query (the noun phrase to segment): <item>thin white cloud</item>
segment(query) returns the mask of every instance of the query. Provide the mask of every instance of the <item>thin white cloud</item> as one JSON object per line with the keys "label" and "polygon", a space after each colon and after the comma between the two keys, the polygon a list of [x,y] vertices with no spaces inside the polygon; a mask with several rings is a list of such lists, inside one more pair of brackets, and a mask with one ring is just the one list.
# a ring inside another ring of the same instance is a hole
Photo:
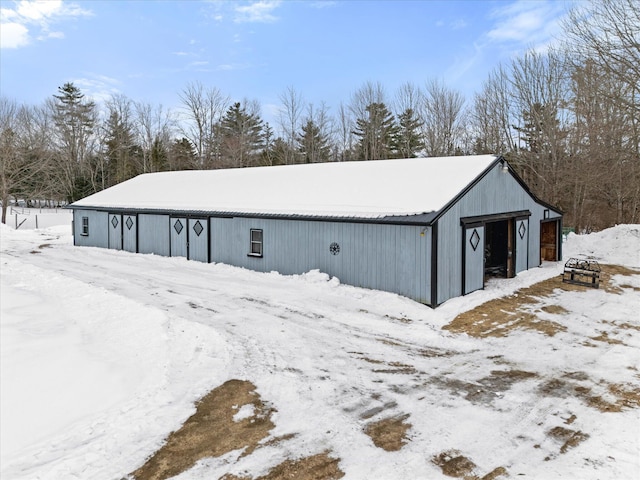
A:
{"label": "thin white cloud", "polygon": [[229,71],[242,70],[246,69],[251,68],[251,64],[247,63],[237,63],[235,64],[221,64],[217,65],[216,70],[221,71]]}
{"label": "thin white cloud", "polygon": [[521,0],[511,4],[507,4],[496,9],[491,14],[491,18],[496,20],[495,25],[486,35],[490,42],[513,42],[531,45],[548,43],[557,31],[560,19],[566,11],[566,5],[560,2],[540,1],[525,1]]}
{"label": "thin white cloud", "polygon": [[46,37],[47,38],[61,39],[65,37],[65,36],[64,32],[56,31],[52,32],[49,32]]}
{"label": "thin white cloud", "polygon": [[235,6],[235,16],[234,21],[237,23],[268,23],[276,21],[278,19],[272,12],[281,5],[281,0],[261,0],[245,5]]}
{"label": "thin white cloud", "polygon": [[567,3],[550,0],[518,0],[510,3],[498,3],[499,7],[492,10],[487,17],[491,22],[489,29],[480,35],[476,40],[466,56],[457,57],[447,72],[448,79],[456,80],[460,79],[490,55],[493,61],[503,59],[510,59],[529,49],[533,49],[539,52],[544,52],[551,46],[560,32],[560,24],[571,5]]}
{"label": "thin white cloud", "polygon": [[99,103],[103,103],[111,98],[112,95],[121,93],[119,87],[122,83],[118,80],[104,75],[89,73],[87,77],[77,79],[73,80],[74,85],[80,89],[87,97]]}
{"label": "thin white cloud", "polygon": [[461,29],[466,28],[468,24],[467,23],[465,20],[461,19],[454,20],[456,21],[451,22],[451,27],[453,30],[457,30]]}
{"label": "thin white cloud", "polygon": [[0,8],[0,48],[19,48],[31,44],[33,39],[42,40],[50,38],[59,39],[64,37],[64,33],[58,30],[50,32],[50,24],[71,18],[93,15],[92,13],[74,4],[65,3],[61,0],[21,0],[14,3],[14,8]]}
{"label": "thin white cloud", "polygon": [[435,26],[439,28],[447,26],[453,30],[459,30],[467,27],[468,23],[463,19],[457,19],[447,23],[443,20],[438,20],[435,22]]}
{"label": "thin white cloud", "polygon": [[62,9],[63,4],[61,0],[35,1],[30,1],[24,0],[19,2],[16,11],[18,16],[24,19],[37,22],[48,19]]}
{"label": "thin white cloud", "polygon": [[337,2],[333,0],[318,0],[316,1],[312,1],[307,4],[311,7],[318,9],[327,8],[335,6]]}

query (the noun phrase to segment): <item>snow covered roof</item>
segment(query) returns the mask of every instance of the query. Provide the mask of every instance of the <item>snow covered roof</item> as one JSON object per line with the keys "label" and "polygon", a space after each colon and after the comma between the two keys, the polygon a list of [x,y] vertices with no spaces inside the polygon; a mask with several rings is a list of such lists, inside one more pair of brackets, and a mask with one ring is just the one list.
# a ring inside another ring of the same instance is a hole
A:
{"label": "snow covered roof", "polygon": [[143,174],[73,203],[70,208],[125,209],[204,212],[223,214],[249,214],[320,217],[369,218],[417,215],[439,211],[468,186],[498,158],[494,155],[477,155],[473,156],[438,157],[293,165],[198,171],[178,171]]}

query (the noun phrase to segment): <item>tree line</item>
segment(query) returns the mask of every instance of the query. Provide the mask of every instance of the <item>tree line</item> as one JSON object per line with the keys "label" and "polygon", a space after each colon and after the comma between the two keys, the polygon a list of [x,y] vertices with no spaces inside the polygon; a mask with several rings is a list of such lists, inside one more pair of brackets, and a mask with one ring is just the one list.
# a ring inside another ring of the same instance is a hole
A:
{"label": "tree line", "polygon": [[191,82],[179,93],[181,107],[171,110],[116,94],[100,105],[89,99],[72,83],[66,83],[40,106],[24,105],[0,96],[0,198],[2,202],[2,223],[6,221],[6,207],[12,199],[39,200],[61,203],[73,201],[143,173],[187,169],[209,169],[324,162],[498,153],[504,155],[537,196],[565,211],[565,224],[580,230],[596,230],[618,223],[638,223],[640,212],[640,6],[636,0],[596,0],[573,9],[564,22],[561,46],[543,52],[532,50],[494,69],[471,99],[434,78],[421,86],[407,82],[390,95],[379,82],[366,82],[332,112],[326,104],[315,105],[305,102],[303,95],[292,86],[282,92],[275,126],[263,121],[259,102],[246,99],[234,101],[215,87]]}

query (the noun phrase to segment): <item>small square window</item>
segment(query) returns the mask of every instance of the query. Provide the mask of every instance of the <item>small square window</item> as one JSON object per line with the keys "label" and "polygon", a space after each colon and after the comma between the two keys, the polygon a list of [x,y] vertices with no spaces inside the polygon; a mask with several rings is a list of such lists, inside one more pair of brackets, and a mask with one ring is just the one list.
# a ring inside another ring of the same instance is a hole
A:
{"label": "small square window", "polygon": [[249,255],[252,256],[262,257],[263,253],[263,231],[260,229],[250,229],[250,251]]}
{"label": "small square window", "polygon": [[90,235],[89,234],[89,218],[87,217],[82,217],[82,230],[81,235],[86,236]]}

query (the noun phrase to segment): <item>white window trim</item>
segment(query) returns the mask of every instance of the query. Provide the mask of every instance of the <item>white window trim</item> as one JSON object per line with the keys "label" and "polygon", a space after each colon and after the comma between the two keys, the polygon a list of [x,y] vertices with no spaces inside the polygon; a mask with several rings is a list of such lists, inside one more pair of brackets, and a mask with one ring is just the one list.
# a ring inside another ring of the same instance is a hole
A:
{"label": "white window trim", "polygon": [[[249,251],[248,256],[257,257],[263,257],[263,240],[264,242],[263,233],[263,229],[250,229],[250,247]],[[253,236],[255,231],[260,233],[260,240],[254,240]],[[254,246],[259,246],[259,253],[254,252]]]}
{"label": "white window trim", "polygon": [[89,217],[85,216],[81,218],[81,235],[84,236],[89,236]]}

